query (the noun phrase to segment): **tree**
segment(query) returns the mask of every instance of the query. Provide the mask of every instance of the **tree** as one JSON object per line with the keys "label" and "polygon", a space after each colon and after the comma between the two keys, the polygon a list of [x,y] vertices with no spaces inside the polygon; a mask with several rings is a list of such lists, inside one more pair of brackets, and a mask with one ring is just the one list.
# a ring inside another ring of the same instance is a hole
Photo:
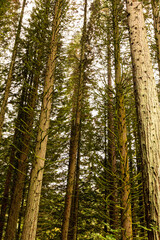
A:
{"label": "tree", "polygon": [[28,193],[27,206],[22,235],[23,240],[33,239],[34,240],[36,236],[37,223],[41,191],[44,168],[45,158],[47,145],[49,125],[50,125],[50,116],[51,110],[52,98],[54,79],[54,74],[56,61],[57,51],[58,35],[62,13],[62,10],[64,6],[64,1],[62,0],[55,1],[54,14],[53,24],[52,31],[52,38],[50,46],[50,50],[48,58],[46,74],[44,86],[43,99],[39,123],[38,133],[36,146],[35,151],[35,158],[33,164],[31,175],[29,191]]}
{"label": "tree", "polygon": [[14,68],[17,52],[19,40],[22,24],[23,17],[25,5],[26,4],[26,0],[23,0],[22,8],[21,13],[17,30],[14,46],[12,54],[12,57],[9,70],[8,77],[6,83],[5,91],[1,107],[0,118],[0,142],[1,140],[2,134],[2,130],[5,114],[7,104],[10,90],[13,74]]}
{"label": "tree", "polygon": [[143,167],[143,177],[144,189],[145,205],[147,226],[150,230],[148,232],[148,238],[152,240],[159,239],[160,225],[160,200],[159,176],[160,142],[160,128],[159,124],[160,120],[159,111],[159,106],[157,93],[155,81],[153,73],[150,55],[147,40],[145,25],[142,9],[142,4],[137,1],[130,0],[126,1],[127,5],[128,19],[130,38],[131,51],[132,55],[133,73],[134,82],[135,94],[137,101],[137,105],[139,122],[141,142],[142,155]]}
{"label": "tree", "polygon": [[78,87],[76,90],[77,94],[75,94],[76,99],[75,100],[75,105],[73,111],[74,116],[72,122],[70,146],[69,159],[68,177],[67,182],[66,196],[65,201],[64,218],[62,228],[62,240],[67,240],[68,236],[69,227],[69,223],[71,210],[71,205],[74,187],[76,168],[77,156],[78,150],[78,146],[80,135],[80,129],[81,115],[82,105],[83,91],[84,79],[85,59],[85,52],[86,32],[86,27],[87,7],[87,0],[85,0],[84,13],[84,21],[82,35],[81,42],[80,57],[79,72]]}
{"label": "tree", "polygon": [[[20,67],[16,66],[16,76],[20,75],[23,82],[23,85],[21,93],[21,98],[18,110],[18,114],[15,125],[15,131],[11,148],[11,153],[9,161],[9,164],[6,175],[6,182],[5,182],[3,198],[1,207],[0,224],[1,234],[2,234],[9,196],[9,190],[11,190],[11,201],[9,209],[9,213],[6,231],[6,239],[13,239],[16,231],[17,224],[23,192],[28,166],[28,157],[30,149],[30,144],[32,137],[32,131],[34,119],[34,112],[37,101],[37,95],[39,80],[41,75],[44,62],[45,51],[44,51],[46,43],[48,43],[48,20],[49,14],[48,9],[49,3],[45,1],[46,7],[42,6],[44,3],[40,2],[36,8],[40,11],[35,13],[32,13],[30,26],[25,34],[26,40],[21,45],[21,51],[26,51],[26,55],[22,55],[22,60],[19,56],[19,59],[22,63]],[[43,16],[43,23],[38,19],[38,14]],[[33,35],[36,43],[31,45],[31,39]],[[41,32],[36,30],[41,26]]]}
{"label": "tree", "polygon": [[[117,194],[116,189],[117,191],[116,174],[117,170],[116,161],[116,157],[115,144],[116,144],[115,140],[115,136],[114,117],[113,98],[113,96],[112,89],[113,91],[111,77],[112,77],[111,72],[111,48],[110,29],[109,24],[108,22],[107,31],[107,38],[108,36],[107,43],[107,64],[108,70],[107,68],[108,74],[108,121],[108,162],[111,173],[110,174],[110,189],[112,194],[110,194],[110,205],[109,209],[110,213],[110,224],[111,228],[115,229],[117,227],[118,213],[116,207],[115,207],[117,199]],[[107,179],[107,174],[106,177]]]}
{"label": "tree", "polygon": [[122,238],[123,240],[128,239],[133,239],[132,230],[132,218],[131,209],[130,190],[129,169],[128,153],[127,144],[127,137],[126,120],[126,116],[124,103],[123,82],[123,76],[121,76],[120,57],[120,38],[119,34],[118,17],[118,2],[119,1],[115,0],[112,5],[113,13],[113,27],[114,49],[115,72],[116,96],[116,100],[117,120],[118,130],[117,128],[118,134],[118,147],[120,159],[121,177],[122,210],[121,220],[122,230]]}

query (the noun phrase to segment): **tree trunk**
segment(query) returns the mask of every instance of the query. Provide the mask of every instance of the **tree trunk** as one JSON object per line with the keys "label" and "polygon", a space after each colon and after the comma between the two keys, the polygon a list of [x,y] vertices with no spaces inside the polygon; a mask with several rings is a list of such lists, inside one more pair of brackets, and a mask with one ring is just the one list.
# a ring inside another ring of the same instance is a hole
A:
{"label": "tree trunk", "polygon": [[9,192],[11,185],[11,183],[13,171],[15,167],[14,164],[15,166],[14,158],[16,150],[15,147],[14,148],[16,142],[17,136],[18,131],[16,131],[14,135],[13,146],[11,147],[10,162],[7,170],[6,179],[4,186],[4,190],[2,200],[1,206],[0,221],[0,240],[2,239],[3,232],[5,221],[5,217],[7,209],[8,204]]}
{"label": "tree trunk", "polygon": [[[130,176],[130,183],[131,191],[130,189],[131,199],[131,210],[132,214],[133,230],[133,240],[138,234],[137,227],[135,223],[137,222],[137,211],[136,213],[137,207],[137,203],[136,190],[135,177],[136,175],[134,161],[132,151],[133,153],[132,144],[132,128],[131,121],[128,121],[128,153],[129,162]],[[133,117],[131,116],[130,116],[131,118]]]}
{"label": "tree trunk", "polygon": [[12,79],[14,69],[15,61],[16,59],[18,46],[19,40],[22,24],[22,22],[26,0],[23,0],[22,8],[20,17],[19,22],[19,23],[15,40],[14,47],[13,49],[11,62],[9,70],[8,77],[6,82],[6,86],[4,95],[1,108],[0,117],[0,142],[1,140],[2,134],[2,130],[5,114],[7,104],[10,90]]}
{"label": "tree trunk", "polygon": [[23,190],[23,193],[21,205],[20,209],[19,218],[17,230],[15,240],[19,240],[21,236],[21,233],[23,221],[24,215],[25,203],[24,205],[26,198],[26,191],[27,189],[26,185],[28,184],[27,177],[26,175],[26,177],[25,182]]}
{"label": "tree trunk", "polygon": [[156,42],[156,53],[158,62],[159,74],[160,76],[160,4],[159,0],[151,0],[152,8],[153,15],[154,25],[155,36]]}
{"label": "tree trunk", "polygon": [[79,75],[78,91],[77,98],[76,115],[74,119],[74,127],[72,127],[71,140],[70,144],[69,161],[69,166],[67,184],[66,194],[65,203],[64,216],[62,228],[62,240],[66,240],[68,239],[69,225],[71,210],[71,204],[73,193],[74,188],[74,184],[76,168],[76,162],[77,156],[78,144],[80,132],[81,111],[82,104],[83,86],[84,81],[85,53],[86,30],[87,1],[88,0],[85,0],[84,15],[84,22],[82,35],[81,44],[81,49]]}
{"label": "tree trunk", "polygon": [[19,139],[21,138],[21,128],[23,125],[23,123],[21,127],[21,122],[25,121],[22,110],[22,106],[24,105],[25,95],[25,87],[23,87],[23,89],[20,104],[18,115],[16,122],[15,132],[14,134],[13,143],[10,150],[11,154],[10,155],[10,159],[9,164],[6,175],[6,180],[4,185],[4,189],[1,207],[0,222],[0,239],[2,239],[3,230],[5,221],[5,217],[7,209],[8,204],[9,192],[11,187],[12,177],[14,171],[18,166],[17,161],[17,157],[20,157],[15,155],[17,155],[17,149],[20,149]]}
{"label": "tree trunk", "polygon": [[115,65],[115,73],[116,95],[116,106],[117,110],[118,132],[118,142],[120,159],[121,175],[121,184],[122,209],[121,221],[122,229],[122,240],[133,239],[132,228],[131,202],[130,197],[130,190],[129,169],[128,153],[127,144],[127,137],[126,120],[126,116],[124,104],[123,82],[123,79],[121,75],[120,62],[120,39],[119,35],[118,16],[118,8],[117,8],[119,1],[115,0],[113,2],[113,31],[114,43]]}
{"label": "tree trunk", "polygon": [[[40,73],[37,68],[38,75],[37,73],[34,77],[32,89],[29,89],[28,84],[24,84],[27,86],[24,86],[26,93],[25,92],[26,97],[25,101],[27,101],[28,102],[26,108],[24,105],[22,108],[22,119],[20,120],[22,123],[22,134],[21,138],[22,142],[23,143],[18,152],[18,165],[16,170],[15,168],[16,174],[16,179],[15,177],[13,192],[11,200],[11,206],[10,206],[8,219],[5,237],[6,240],[13,240],[15,236],[16,232],[17,223],[19,215],[22,198],[25,181],[27,169],[27,159],[29,151],[32,128],[34,116],[34,110],[36,105],[37,95],[38,86],[39,74]],[[29,98],[28,100],[26,99]]]}
{"label": "tree trunk", "polygon": [[[134,134],[135,141],[136,155],[137,175],[138,173],[138,190],[139,194],[138,199],[138,204],[137,215],[141,226],[144,226],[140,228],[139,236],[142,237],[144,237],[146,234],[146,232],[143,227],[146,227],[145,216],[144,198],[143,191],[143,186],[142,181],[143,183],[142,170],[142,160],[141,162],[142,157],[142,153],[140,145],[140,138],[139,129],[135,129]],[[139,126],[136,127],[139,128]],[[138,121],[137,122],[138,124]]]}
{"label": "tree trunk", "polygon": [[37,140],[35,152],[35,158],[33,164],[29,189],[27,203],[26,216],[25,214],[24,225],[22,235],[22,240],[35,240],[36,236],[37,225],[40,199],[42,184],[43,175],[45,159],[48,136],[48,132],[50,123],[50,116],[52,100],[52,96],[54,80],[55,65],[57,53],[58,38],[59,28],[61,17],[62,8],[64,1],[62,0],[57,0],[55,5],[52,34],[52,38],[50,47],[50,51],[47,64],[47,68],[44,86],[43,100],[42,105]]}
{"label": "tree trunk", "polygon": [[80,167],[80,142],[81,136],[79,136],[78,149],[77,155],[76,172],[75,180],[74,191],[72,201],[71,214],[69,226],[69,231],[68,240],[76,240],[77,238],[78,219],[78,213],[79,191],[79,183]]}
{"label": "tree trunk", "polygon": [[160,171],[160,114],[158,98],[156,89],[156,85],[153,73],[152,66],[152,62],[150,56],[147,40],[147,36],[145,26],[142,8],[142,4],[140,2],[131,0],[127,0],[127,4],[128,20],[130,35],[130,40],[132,57],[133,71],[134,84],[135,90],[135,94],[137,94],[138,106],[137,105],[140,129],[141,145],[142,150],[143,170],[144,193],[145,199],[145,204],[147,227],[151,229],[151,231],[148,231],[148,239],[152,240],[156,240],[160,239]]}
{"label": "tree trunk", "polygon": [[116,229],[117,228],[118,218],[118,213],[116,207],[117,195],[116,191],[117,187],[116,180],[116,171],[117,173],[116,160],[115,142],[115,138],[114,131],[115,133],[114,124],[114,118],[113,113],[114,115],[113,102],[112,86],[111,75],[111,45],[110,34],[110,30],[109,25],[107,30],[108,32],[107,39],[107,56],[108,76],[108,160],[111,173],[110,178],[110,193],[112,193],[110,196],[110,204],[109,208],[110,216],[110,225],[112,229]]}

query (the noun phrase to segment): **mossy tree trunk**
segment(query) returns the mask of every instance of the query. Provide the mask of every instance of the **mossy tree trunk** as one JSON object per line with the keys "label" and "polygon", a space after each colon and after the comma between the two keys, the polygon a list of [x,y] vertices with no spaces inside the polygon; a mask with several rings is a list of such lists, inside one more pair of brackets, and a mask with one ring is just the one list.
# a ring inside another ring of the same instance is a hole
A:
{"label": "mossy tree trunk", "polygon": [[118,220],[118,213],[116,208],[117,194],[116,189],[117,191],[116,176],[117,168],[116,164],[116,160],[115,141],[115,137],[114,118],[114,111],[113,102],[112,83],[111,76],[112,78],[111,71],[111,48],[110,29],[109,24],[108,22],[107,33],[107,58],[108,84],[108,162],[110,170],[110,204],[109,208],[110,216],[110,225],[112,229],[116,229],[117,228]]}
{"label": "mossy tree trunk", "polygon": [[112,4],[113,12],[113,29],[114,47],[115,69],[115,74],[116,96],[116,103],[118,130],[118,143],[120,160],[121,176],[121,192],[122,212],[121,216],[122,236],[122,240],[133,240],[132,227],[131,202],[130,195],[131,197],[130,190],[130,186],[129,165],[128,156],[127,137],[126,120],[126,116],[124,102],[124,98],[123,79],[121,75],[120,60],[120,38],[119,34],[118,17],[118,6],[119,2],[118,0],[114,0]]}

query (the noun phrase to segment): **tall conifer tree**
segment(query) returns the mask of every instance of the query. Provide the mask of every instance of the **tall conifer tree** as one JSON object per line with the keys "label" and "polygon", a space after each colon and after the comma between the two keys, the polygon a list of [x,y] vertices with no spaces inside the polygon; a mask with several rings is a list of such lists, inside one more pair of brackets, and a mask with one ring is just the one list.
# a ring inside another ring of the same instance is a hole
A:
{"label": "tall conifer tree", "polygon": [[80,135],[80,127],[81,117],[82,105],[83,91],[84,79],[85,59],[85,54],[86,32],[87,12],[87,0],[85,0],[84,3],[84,21],[82,35],[81,42],[80,57],[79,74],[78,85],[76,91],[77,92],[76,97],[74,115],[72,123],[71,134],[70,146],[69,159],[69,163],[68,176],[66,194],[65,203],[64,218],[62,228],[62,240],[67,240],[68,238],[69,227],[69,223],[71,211],[71,205],[73,193],[75,182],[76,166],[78,151],[78,146]]}
{"label": "tall conifer tree", "polygon": [[142,8],[142,3],[136,0],[127,0],[128,23],[129,25],[130,41],[132,58],[133,70],[133,75],[135,91],[135,95],[137,100],[137,104],[140,132],[142,154],[143,168],[143,177],[144,189],[145,205],[147,226],[150,230],[148,232],[148,239],[152,240],[156,240],[160,238],[160,185],[159,181],[160,177],[160,170],[159,172],[160,161],[160,112],[158,99],[155,81],[152,68],[152,62],[150,56],[147,40],[144,18]]}
{"label": "tall conifer tree", "polygon": [[2,130],[5,114],[6,109],[9,96],[11,84],[13,76],[15,62],[17,54],[18,47],[20,35],[22,26],[22,22],[24,13],[25,3],[26,5],[26,0],[23,0],[22,8],[20,17],[19,22],[15,39],[15,41],[13,49],[11,61],[9,70],[8,77],[6,81],[5,93],[4,94],[2,103],[1,107],[0,116],[0,142],[1,140],[2,134]]}
{"label": "tall conifer tree", "polygon": [[49,127],[50,125],[50,117],[52,101],[52,97],[54,80],[54,75],[57,53],[58,39],[61,20],[64,4],[64,0],[56,0],[54,8],[54,15],[52,27],[52,37],[49,52],[45,78],[42,104],[40,117],[39,124],[37,140],[35,152],[35,158],[33,164],[31,175],[29,191],[28,193],[27,206],[22,235],[22,240],[34,240],[36,236],[37,225],[39,208],[41,192],[43,176],[45,159],[47,144]]}
{"label": "tall conifer tree", "polygon": [[120,57],[120,39],[119,30],[118,15],[118,11],[119,1],[115,0],[114,0],[112,5],[113,11],[113,27],[114,49],[115,71],[116,98],[117,119],[118,129],[118,144],[120,160],[121,176],[121,193],[122,201],[121,199],[122,205],[121,223],[122,227],[122,239],[124,240],[129,239],[133,239],[132,230],[132,221],[130,191],[129,168],[128,154],[127,143],[127,135],[126,120],[126,116],[124,102],[123,78],[121,74]]}

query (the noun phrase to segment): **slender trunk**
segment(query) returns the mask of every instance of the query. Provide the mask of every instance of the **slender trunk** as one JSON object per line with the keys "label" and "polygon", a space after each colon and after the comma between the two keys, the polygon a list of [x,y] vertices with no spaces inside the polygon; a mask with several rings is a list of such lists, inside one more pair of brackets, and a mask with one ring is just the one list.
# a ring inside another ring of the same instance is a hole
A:
{"label": "slender trunk", "polygon": [[16,131],[14,135],[13,146],[11,147],[10,162],[7,170],[6,179],[4,186],[5,186],[4,189],[2,200],[1,206],[0,221],[0,240],[2,239],[3,232],[5,221],[5,217],[8,205],[9,192],[11,184],[12,177],[13,171],[15,168],[15,164],[14,160],[15,152],[16,151],[15,146],[14,148],[16,142],[17,136],[18,131]]}
{"label": "slender trunk", "polygon": [[122,75],[121,77],[120,60],[120,39],[119,35],[118,16],[118,8],[117,8],[119,1],[115,0],[113,2],[113,15],[114,43],[115,65],[115,73],[116,95],[116,106],[117,110],[118,132],[118,142],[120,158],[121,176],[121,184],[122,210],[121,220],[122,230],[122,240],[133,240],[132,227],[131,202],[130,197],[130,190],[129,169],[128,153],[127,144],[127,137],[126,120],[126,116],[124,104],[123,82]]}
{"label": "slender trunk", "polygon": [[65,203],[64,216],[62,228],[62,240],[67,240],[68,238],[69,224],[71,209],[71,204],[73,193],[75,176],[76,168],[76,160],[77,156],[78,144],[80,132],[81,111],[82,105],[83,85],[84,81],[84,77],[85,57],[85,51],[86,31],[86,25],[87,5],[87,0],[85,0],[84,15],[84,21],[82,37],[81,42],[81,49],[80,62],[78,90],[77,98],[76,115],[74,121],[74,131],[72,136],[70,145],[69,162],[69,166],[67,184],[66,194]]}
{"label": "slender trunk", "polygon": [[80,166],[80,142],[81,136],[79,136],[78,149],[77,155],[76,172],[75,181],[74,192],[72,200],[71,214],[69,226],[69,231],[68,240],[76,240],[77,238],[78,219],[78,213],[79,191],[79,182]]}
{"label": "slender trunk", "polygon": [[22,235],[22,240],[35,240],[36,236],[39,207],[41,193],[42,183],[44,168],[45,158],[47,145],[49,125],[50,125],[50,114],[51,110],[52,98],[54,79],[55,65],[57,53],[58,37],[62,8],[63,4],[63,0],[57,0],[55,4],[54,17],[53,21],[52,38],[50,48],[50,52],[48,57],[47,68],[44,86],[43,100],[42,105],[40,119],[39,123],[39,127],[35,152],[35,158],[33,164],[28,195],[26,213],[24,221],[24,225]]}
{"label": "slender trunk", "polygon": [[107,56],[108,76],[108,159],[111,173],[110,178],[110,189],[112,194],[110,196],[110,204],[109,208],[110,214],[110,225],[112,229],[116,229],[117,227],[118,217],[118,213],[116,207],[117,195],[116,188],[117,190],[116,177],[116,173],[117,169],[116,164],[116,153],[115,148],[114,123],[114,119],[113,112],[114,114],[113,103],[112,85],[111,76],[111,45],[110,34],[110,30],[109,25],[107,31],[108,31],[107,38]]}
{"label": "slender trunk", "polygon": [[[21,137],[23,143],[19,150],[18,157],[18,165],[16,170],[16,179],[15,177],[13,192],[11,200],[11,206],[10,206],[8,219],[5,237],[6,240],[13,240],[15,236],[17,224],[18,219],[19,215],[23,192],[25,182],[27,167],[27,159],[29,151],[32,128],[34,116],[34,111],[36,103],[38,86],[39,74],[39,70],[38,73],[34,76],[33,85],[33,89],[28,89],[28,83],[25,87],[26,91],[25,96],[26,94],[27,107],[23,106],[22,110],[23,114],[23,121],[21,118],[22,124],[22,131],[23,133]],[[29,99],[27,101],[27,96]]]}
{"label": "slender trunk", "polygon": [[12,79],[14,69],[15,61],[16,59],[18,46],[19,40],[22,24],[22,22],[26,0],[23,0],[22,8],[20,17],[19,22],[19,23],[15,40],[14,47],[13,49],[11,62],[9,70],[8,77],[6,83],[5,91],[2,103],[0,115],[0,142],[1,140],[2,134],[2,130],[5,114],[7,104],[10,90]]}
{"label": "slender trunk", "polygon": [[24,103],[25,87],[23,87],[23,89],[20,104],[18,115],[16,122],[15,133],[14,132],[13,144],[12,144],[10,152],[11,152],[10,157],[9,165],[7,171],[6,176],[6,180],[4,185],[4,189],[2,201],[1,207],[0,222],[0,239],[2,239],[3,230],[5,222],[5,217],[8,205],[9,192],[11,188],[12,176],[14,171],[17,167],[17,158],[16,153],[17,155],[17,149],[21,148],[20,147],[19,144],[19,140],[21,137],[21,131],[18,129],[21,129],[20,123],[22,118],[25,122],[25,119],[23,118],[22,107]]}
{"label": "slender trunk", "polygon": [[26,192],[27,188],[26,190],[27,177],[26,176],[25,183],[23,190],[23,193],[21,207],[19,215],[19,219],[18,226],[15,239],[18,240],[20,239],[21,232],[22,226],[22,221],[24,217],[24,210],[25,206],[24,205],[26,198],[25,199]]}
{"label": "slender trunk", "polygon": [[147,227],[151,229],[151,231],[148,231],[148,239],[152,240],[156,240],[160,239],[160,181],[159,183],[160,175],[160,130],[160,112],[155,80],[153,75],[152,62],[150,56],[147,40],[147,36],[145,26],[144,18],[142,9],[142,5],[139,1],[127,0],[127,4],[128,20],[130,35],[130,41],[132,57],[134,86],[137,97],[138,102],[137,104],[140,129],[141,145],[142,150],[143,172],[144,191],[145,201],[145,206]]}
{"label": "slender trunk", "polygon": [[[104,220],[105,224],[104,228],[104,232],[107,233],[107,210],[108,206],[107,199],[109,190],[108,185],[107,178],[108,180],[108,170],[107,172],[108,167],[110,167],[107,160],[107,102],[106,97],[107,97],[105,94],[104,98],[105,96],[104,102],[105,100],[104,105],[104,177],[106,181],[105,184],[105,190],[104,195],[105,193],[105,199],[104,214],[105,218]],[[110,185],[110,182],[109,183]]]}
{"label": "slender trunk", "polygon": [[[145,216],[144,201],[143,190],[143,186],[142,181],[143,183],[142,172],[142,164],[141,160],[142,158],[142,154],[140,144],[140,137],[139,130],[137,129],[135,129],[134,134],[135,141],[136,155],[137,174],[138,176],[138,193],[139,191],[138,198],[138,206],[137,213],[138,219],[140,223],[140,225],[146,227],[145,220]],[[144,237],[146,234],[143,227],[141,227],[140,230],[139,236],[142,237]]]}
{"label": "slender trunk", "polygon": [[156,42],[156,53],[158,62],[159,74],[160,76],[160,4],[159,0],[151,0],[152,8],[153,15],[154,25],[155,36]]}
{"label": "slender trunk", "polygon": [[[128,150],[129,162],[130,176],[131,196],[131,205],[132,219],[133,223],[137,223],[137,215],[136,210],[137,208],[136,204],[137,202],[137,198],[135,190],[136,190],[135,182],[134,178],[136,174],[133,160],[132,147],[132,136],[131,131],[132,131],[131,127],[131,123],[132,122],[128,121]],[[133,225],[133,240],[137,235],[137,226],[134,224]]]}
{"label": "slender trunk", "polygon": [[142,150],[140,142],[140,129],[138,115],[138,107],[137,109],[138,103],[138,98],[136,90],[135,92],[135,101],[136,113],[135,111],[136,117],[136,125],[134,131],[135,144],[136,156],[136,160],[138,179],[138,189],[139,193],[138,200],[138,207],[137,212],[138,220],[140,221],[140,225],[142,226],[144,226],[140,228],[139,236],[142,237],[146,237],[146,231],[145,231],[143,227],[147,227],[146,226],[145,217],[144,197],[143,190],[143,183],[142,160]]}

